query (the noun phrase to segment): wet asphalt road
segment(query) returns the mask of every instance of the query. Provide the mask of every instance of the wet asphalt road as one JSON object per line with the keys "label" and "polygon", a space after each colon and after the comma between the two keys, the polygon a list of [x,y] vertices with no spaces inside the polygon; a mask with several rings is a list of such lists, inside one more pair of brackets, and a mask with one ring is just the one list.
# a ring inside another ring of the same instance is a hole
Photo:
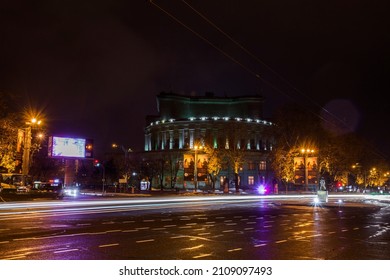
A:
{"label": "wet asphalt road", "polygon": [[207,201],[202,200],[188,201],[166,200],[162,199],[142,200],[117,199],[101,200],[17,203],[14,207],[0,208],[0,259],[47,260],[190,260],[198,259],[211,260],[356,260],[390,259],[390,206],[373,200],[345,199],[341,203],[335,198],[325,205],[313,206],[310,198],[272,199],[250,199]]}

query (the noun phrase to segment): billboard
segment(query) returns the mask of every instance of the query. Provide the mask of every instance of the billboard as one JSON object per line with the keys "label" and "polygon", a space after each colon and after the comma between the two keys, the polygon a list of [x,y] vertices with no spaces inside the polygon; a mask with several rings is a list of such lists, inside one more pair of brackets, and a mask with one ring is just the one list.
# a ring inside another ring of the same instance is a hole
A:
{"label": "billboard", "polygon": [[92,140],[90,139],[80,138],[66,137],[50,136],[49,141],[48,153],[49,157],[62,158],[93,158],[93,149]]}
{"label": "billboard", "polygon": [[196,155],[196,163],[195,161],[194,154],[184,154],[184,159],[183,163],[184,171],[184,181],[194,181],[194,177],[195,167],[196,164],[197,177],[197,181],[207,181],[207,171],[208,159],[207,155],[203,154]]}
{"label": "billboard", "polygon": [[318,175],[317,164],[317,157],[295,157],[294,160],[294,183],[297,184],[305,184],[305,174],[307,174],[307,178],[308,184],[316,184],[318,183],[317,179]]}
{"label": "billboard", "polygon": [[294,183],[297,184],[305,184],[305,163],[304,165],[305,158],[303,157],[295,157],[294,160]]}

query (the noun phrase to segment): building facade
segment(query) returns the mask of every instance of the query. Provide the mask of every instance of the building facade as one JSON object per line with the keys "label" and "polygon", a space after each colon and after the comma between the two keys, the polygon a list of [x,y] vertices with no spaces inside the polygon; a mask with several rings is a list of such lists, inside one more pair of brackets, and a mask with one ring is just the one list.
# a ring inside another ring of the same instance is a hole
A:
{"label": "building facade", "polygon": [[[195,148],[207,146],[216,149],[239,152],[243,159],[239,167],[238,179],[240,188],[253,188],[260,184],[271,182],[273,178],[268,161],[269,154],[273,147],[274,140],[270,132],[272,123],[262,119],[262,110],[264,99],[260,96],[224,97],[216,97],[211,93],[207,93],[203,96],[188,96],[171,93],[161,93],[157,96],[158,116],[148,116],[146,120],[145,134],[144,159],[150,161],[161,159],[168,161],[176,168],[163,168],[166,174],[160,175],[165,179],[158,182],[152,182],[153,185],[162,184],[167,187],[182,188],[207,188],[210,184],[207,174],[207,154],[201,149]],[[215,189],[220,189],[227,178],[232,185],[234,172],[229,164],[225,164],[216,176],[218,179],[215,185]],[[187,160],[194,160],[195,156],[195,164],[188,164]]]}

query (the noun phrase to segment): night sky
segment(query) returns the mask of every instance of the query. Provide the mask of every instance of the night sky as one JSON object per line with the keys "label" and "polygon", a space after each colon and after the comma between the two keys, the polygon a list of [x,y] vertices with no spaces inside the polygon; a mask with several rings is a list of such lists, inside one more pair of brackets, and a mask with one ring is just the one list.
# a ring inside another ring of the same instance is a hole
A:
{"label": "night sky", "polygon": [[273,110],[286,102],[293,101],[315,111],[325,110],[345,122],[351,131],[355,131],[378,148],[385,157],[389,157],[389,119],[390,110],[388,101],[390,69],[389,18],[385,0],[328,0],[324,1],[296,0],[202,0],[198,1],[162,0],[151,1],[131,0],[101,1],[97,0],[67,1],[46,0],[24,1],[0,1],[0,90],[20,94],[28,105],[43,113],[51,134],[93,138],[97,149],[102,151],[115,142],[139,151],[143,149],[145,116],[157,114],[156,95],[163,91],[192,95],[202,95],[206,92],[214,92],[216,96],[261,95],[265,97],[265,118],[271,118]]}

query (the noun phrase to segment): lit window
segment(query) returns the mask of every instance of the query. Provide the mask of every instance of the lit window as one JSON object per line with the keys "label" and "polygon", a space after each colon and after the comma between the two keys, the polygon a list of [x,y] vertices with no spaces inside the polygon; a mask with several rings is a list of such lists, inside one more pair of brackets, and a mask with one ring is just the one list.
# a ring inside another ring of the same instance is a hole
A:
{"label": "lit window", "polygon": [[250,186],[254,185],[254,176],[248,176],[248,185]]}
{"label": "lit window", "polygon": [[266,170],[266,161],[260,161],[259,164],[259,170]]}

